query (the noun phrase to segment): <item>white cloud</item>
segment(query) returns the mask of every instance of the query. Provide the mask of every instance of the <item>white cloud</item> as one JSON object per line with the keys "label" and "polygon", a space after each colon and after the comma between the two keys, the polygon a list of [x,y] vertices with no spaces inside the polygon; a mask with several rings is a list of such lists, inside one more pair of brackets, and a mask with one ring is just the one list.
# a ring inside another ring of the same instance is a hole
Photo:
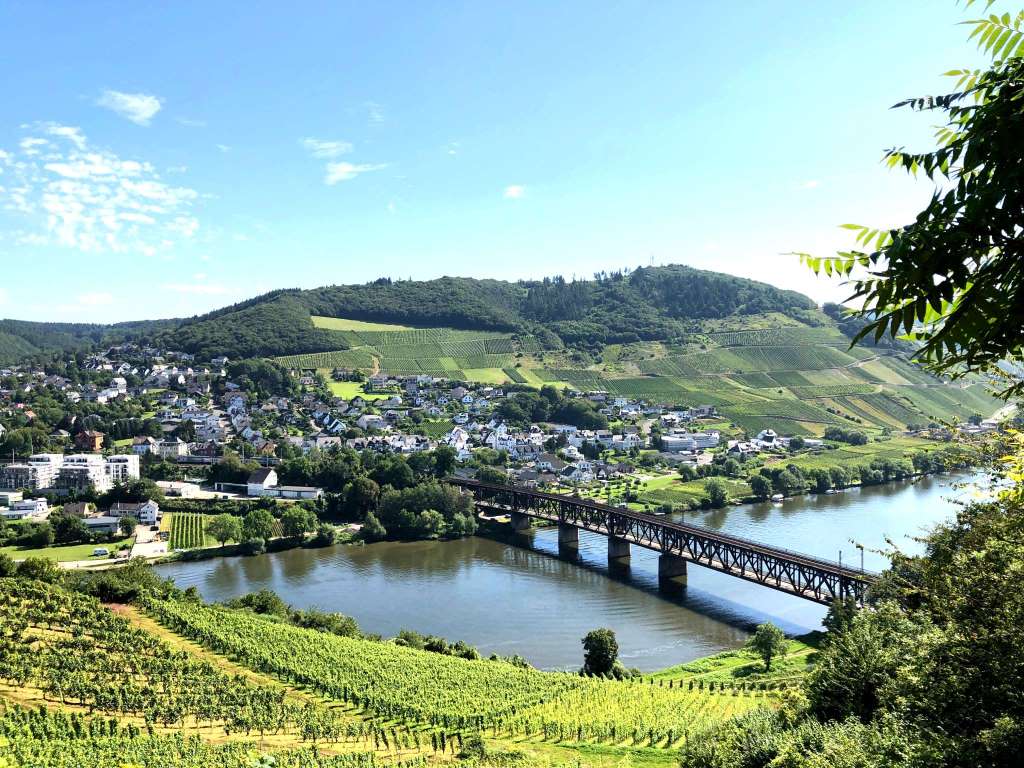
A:
{"label": "white cloud", "polygon": [[77,149],[84,150],[86,145],[86,141],[84,136],[78,127],[66,126],[54,123],[48,123],[43,126],[49,135],[66,139],[75,145]]}
{"label": "white cloud", "polygon": [[176,117],[175,121],[184,126],[198,128],[206,127],[207,123],[203,120],[186,118],[182,117]]}
{"label": "white cloud", "polygon": [[227,145],[219,143],[215,145],[218,150],[223,153],[227,153],[231,151],[231,147]]}
{"label": "white cloud", "polygon": [[350,180],[363,173],[375,171],[386,167],[386,164],[355,164],[342,161],[343,162],[327,163],[326,168],[325,183],[332,186],[342,181]]}
{"label": "white cloud", "polygon": [[519,199],[525,196],[526,192],[526,187],[522,185],[510,185],[505,187],[503,194],[503,197],[507,199]]}
{"label": "white cloud", "polygon": [[805,190],[809,190],[817,188],[819,186],[820,182],[816,180],[809,180],[802,183],[800,188]]}
{"label": "white cloud", "polygon": [[108,109],[141,126],[147,126],[155,115],[161,110],[163,103],[160,98],[152,95],[140,93],[127,93],[111,90],[105,90],[96,103],[99,106]]}
{"label": "white cloud", "polygon": [[460,147],[460,142],[454,141],[447,144],[446,151],[449,156],[455,156],[458,154]]}
{"label": "white cloud", "polygon": [[79,128],[55,124],[25,126],[32,132],[19,143],[20,151],[11,155],[13,162],[9,163],[11,183],[0,195],[0,206],[19,215],[35,227],[19,237],[19,244],[61,246],[88,252],[131,252],[149,255],[172,250],[175,245],[194,236],[200,224],[190,211],[199,194],[193,189],[166,184],[151,164],[140,160],[123,159],[109,150],[92,147]]}
{"label": "white cloud", "polygon": [[353,146],[350,142],[337,140],[325,140],[308,137],[300,140],[301,145],[309,152],[312,157],[320,159],[333,159],[352,152]]}

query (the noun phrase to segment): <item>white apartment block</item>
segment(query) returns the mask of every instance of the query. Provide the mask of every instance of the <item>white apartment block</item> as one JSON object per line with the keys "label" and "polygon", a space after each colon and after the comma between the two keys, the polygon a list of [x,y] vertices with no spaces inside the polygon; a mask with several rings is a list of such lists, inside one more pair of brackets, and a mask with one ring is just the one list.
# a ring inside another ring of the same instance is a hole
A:
{"label": "white apartment block", "polygon": [[103,456],[99,454],[77,454],[65,457],[63,465],[59,471],[57,481],[58,487],[70,490],[79,491],[93,488],[98,492],[103,492],[108,490],[112,487],[113,483]]}
{"label": "white apartment block", "polygon": [[140,457],[135,454],[118,454],[107,457],[105,463],[106,465],[105,470],[112,483],[123,483],[140,478]]}

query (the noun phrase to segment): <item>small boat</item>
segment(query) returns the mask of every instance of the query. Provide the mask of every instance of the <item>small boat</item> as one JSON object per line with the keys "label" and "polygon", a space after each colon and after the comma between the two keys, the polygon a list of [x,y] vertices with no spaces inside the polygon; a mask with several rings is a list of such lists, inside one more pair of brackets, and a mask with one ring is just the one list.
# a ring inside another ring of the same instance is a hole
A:
{"label": "small boat", "polygon": [[833,495],[837,492],[833,489],[827,489],[825,493],[827,495]]}
{"label": "small boat", "polygon": [[779,503],[783,502],[785,498],[783,494],[777,493],[770,497],[770,500],[775,503]]}

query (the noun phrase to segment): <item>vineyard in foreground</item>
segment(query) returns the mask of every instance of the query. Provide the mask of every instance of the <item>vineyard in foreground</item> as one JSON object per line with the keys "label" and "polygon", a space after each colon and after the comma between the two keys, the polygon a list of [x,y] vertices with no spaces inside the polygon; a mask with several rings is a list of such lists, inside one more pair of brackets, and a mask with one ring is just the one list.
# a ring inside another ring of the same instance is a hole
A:
{"label": "vineyard in foreground", "polygon": [[469,661],[377,642],[321,634],[285,625],[249,613],[191,602],[165,601],[150,608],[159,620],[174,631],[256,669],[291,683],[305,685],[331,698],[347,701],[380,718],[448,729],[485,728],[494,736],[530,741],[591,742],[628,746],[674,747],[691,734],[760,705],[772,705],[775,693],[753,685],[735,684],[709,686],[691,681],[607,681],[519,668],[502,661]]}

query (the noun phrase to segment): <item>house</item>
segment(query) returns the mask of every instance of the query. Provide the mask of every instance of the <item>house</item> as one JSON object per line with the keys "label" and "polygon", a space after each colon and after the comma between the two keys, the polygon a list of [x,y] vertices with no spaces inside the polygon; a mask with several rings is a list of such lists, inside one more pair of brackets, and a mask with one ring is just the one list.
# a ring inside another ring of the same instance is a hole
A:
{"label": "house", "polygon": [[137,455],[154,454],[159,453],[159,441],[152,437],[148,436],[140,436],[133,439],[132,446],[132,452]]}
{"label": "house", "polygon": [[252,496],[259,496],[270,495],[266,491],[278,485],[278,476],[276,471],[271,468],[260,468],[251,473],[247,480],[247,495]]}
{"label": "house", "polygon": [[567,466],[566,463],[553,454],[541,454],[535,462],[535,466],[537,470],[550,472],[559,473]]}
{"label": "house", "polygon": [[113,505],[110,510],[109,516],[121,518],[127,516],[133,517],[139,521],[142,525],[153,525],[159,522],[162,516],[158,503],[152,500],[141,503],[126,503],[120,502]]}
{"label": "house", "polygon": [[87,452],[96,452],[101,451],[103,447],[104,433],[92,430],[86,430],[75,435],[74,442],[77,449]]}
{"label": "house", "polygon": [[95,505],[90,502],[70,502],[63,505],[63,513],[83,518],[91,515],[95,513]]}
{"label": "house", "polygon": [[189,455],[189,445],[180,439],[176,437],[172,439],[161,441],[159,444],[159,452],[161,457],[165,459],[175,459],[180,457]]}
{"label": "house", "polygon": [[383,417],[376,414],[362,414],[356,421],[357,426],[361,429],[365,430],[374,429],[382,429],[387,426]]}

